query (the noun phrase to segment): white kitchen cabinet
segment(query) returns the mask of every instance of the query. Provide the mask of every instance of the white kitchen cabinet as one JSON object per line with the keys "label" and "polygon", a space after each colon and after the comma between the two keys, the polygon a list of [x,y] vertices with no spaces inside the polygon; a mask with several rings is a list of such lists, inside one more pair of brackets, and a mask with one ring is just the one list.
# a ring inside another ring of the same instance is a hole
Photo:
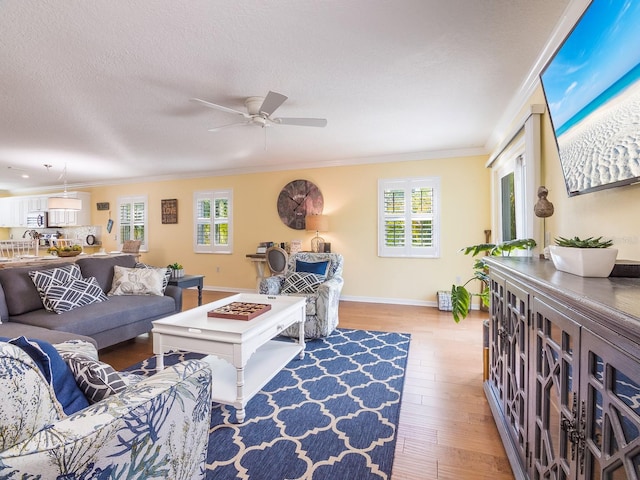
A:
{"label": "white kitchen cabinet", "polygon": [[0,227],[5,228],[17,228],[22,227],[27,228],[27,217],[30,212],[40,212],[49,211],[49,218],[48,223],[50,227],[59,227],[91,225],[91,194],[86,192],[68,192],[67,195],[73,198],[78,198],[82,200],[82,209],[79,211],[62,211],[48,210],[48,201],[49,197],[61,196],[62,193],[58,194],[29,196],[22,196],[6,197],[0,198]]}
{"label": "white kitchen cabinet", "polygon": [[10,223],[12,219],[11,216],[11,208],[10,197],[4,197],[0,199],[0,227],[7,228],[11,227]]}
{"label": "white kitchen cabinet", "polygon": [[47,210],[48,195],[43,196],[35,196],[25,197],[25,200],[28,206],[28,212],[42,212]]}

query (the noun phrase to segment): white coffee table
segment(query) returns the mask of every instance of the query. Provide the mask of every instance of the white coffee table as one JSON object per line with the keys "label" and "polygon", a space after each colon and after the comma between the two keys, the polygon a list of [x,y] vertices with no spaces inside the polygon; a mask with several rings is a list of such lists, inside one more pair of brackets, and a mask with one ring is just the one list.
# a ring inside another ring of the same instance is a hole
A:
{"label": "white coffee table", "polygon": [[[163,354],[171,350],[182,350],[207,354],[204,360],[210,364],[213,372],[213,401],[233,406],[237,409],[236,420],[243,423],[245,416],[245,407],[249,400],[290,361],[297,355],[303,359],[305,344],[304,340],[305,298],[292,296],[273,296],[253,294],[237,294],[217,301],[152,322],[153,350],[157,357],[157,370],[164,369]],[[248,321],[208,317],[207,312],[232,302],[269,303],[272,309]],[[297,342],[286,339],[273,339],[281,332],[295,323],[300,323],[300,335]]]}

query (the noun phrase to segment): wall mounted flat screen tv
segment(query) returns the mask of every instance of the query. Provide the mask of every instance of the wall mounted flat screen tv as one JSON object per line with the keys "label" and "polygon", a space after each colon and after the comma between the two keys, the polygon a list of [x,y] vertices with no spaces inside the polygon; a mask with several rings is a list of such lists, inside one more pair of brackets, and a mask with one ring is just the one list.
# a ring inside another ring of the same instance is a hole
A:
{"label": "wall mounted flat screen tv", "polygon": [[569,196],[640,182],[640,0],[593,0],[575,26],[540,74],[540,78],[548,108]]}

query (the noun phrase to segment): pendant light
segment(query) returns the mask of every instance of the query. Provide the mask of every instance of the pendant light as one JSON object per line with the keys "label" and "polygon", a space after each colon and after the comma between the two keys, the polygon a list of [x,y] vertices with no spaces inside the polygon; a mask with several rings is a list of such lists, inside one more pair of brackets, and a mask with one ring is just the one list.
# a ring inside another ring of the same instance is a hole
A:
{"label": "pendant light", "polygon": [[48,206],[48,210],[65,210],[78,211],[82,209],[82,203],[81,199],[73,198],[69,197],[67,191],[67,168],[65,163],[65,166],[62,175],[64,185],[64,189],[62,197],[49,197],[47,202]]}

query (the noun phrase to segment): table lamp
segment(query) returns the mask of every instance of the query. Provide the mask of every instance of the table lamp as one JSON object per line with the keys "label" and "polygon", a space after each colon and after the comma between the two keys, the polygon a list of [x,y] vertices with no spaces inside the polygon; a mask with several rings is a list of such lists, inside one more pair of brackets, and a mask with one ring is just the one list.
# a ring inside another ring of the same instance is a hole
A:
{"label": "table lamp", "polygon": [[315,231],[316,235],[311,241],[311,248],[312,252],[318,252],[320,244],[324,244],[324,239],[319,236],[319,232],[328,231],[329,222],[328,221],[328,216],[324,215],[311,215],[305,217],[305,227],[307,231]]}

